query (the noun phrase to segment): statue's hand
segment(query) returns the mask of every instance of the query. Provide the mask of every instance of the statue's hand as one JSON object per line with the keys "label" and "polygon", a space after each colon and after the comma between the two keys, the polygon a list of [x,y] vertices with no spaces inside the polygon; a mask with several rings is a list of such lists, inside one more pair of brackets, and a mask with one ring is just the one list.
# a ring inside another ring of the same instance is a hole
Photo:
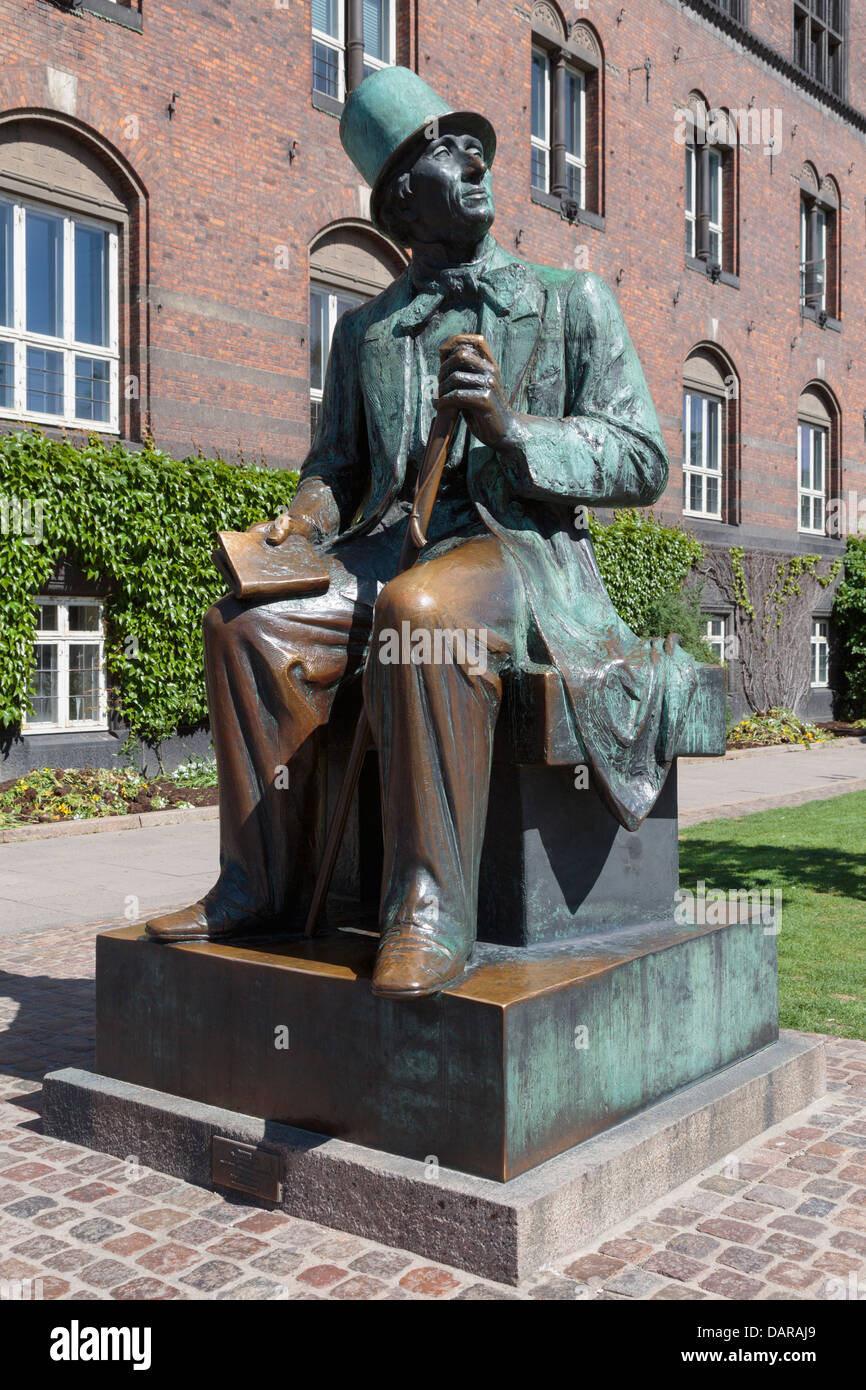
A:
{"label": "statue's hand", "polygon": [[262,535],[270,545],[278,545],[285,541],[291,534],[301,534],[312,540],[316,533],[316,529],[308,519],[291,516],[288,512],[282,514],[272,521],[257,523],[248,528],[248,533]]}
{"label": "statue's hand", "polygon": [[444,360],[439,371],[439,395],[437,408],[441,410],[462,410],[471,431],[479,441],[493,449],[501,444],[513,426],[516,417],[508,402],[498,367],[470,344],[462,343]]}

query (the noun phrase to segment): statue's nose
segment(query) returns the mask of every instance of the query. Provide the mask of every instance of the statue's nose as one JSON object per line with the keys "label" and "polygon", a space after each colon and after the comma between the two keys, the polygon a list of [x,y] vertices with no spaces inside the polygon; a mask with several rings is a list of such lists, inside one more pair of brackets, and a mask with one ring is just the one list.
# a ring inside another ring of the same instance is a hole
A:
{"label": "statue's nose", "polygon": [[481,179],[486,173],[488,167],[483,157],[479,154],[473,151],[468,154],[466,168],[466,173],[470,178]]}

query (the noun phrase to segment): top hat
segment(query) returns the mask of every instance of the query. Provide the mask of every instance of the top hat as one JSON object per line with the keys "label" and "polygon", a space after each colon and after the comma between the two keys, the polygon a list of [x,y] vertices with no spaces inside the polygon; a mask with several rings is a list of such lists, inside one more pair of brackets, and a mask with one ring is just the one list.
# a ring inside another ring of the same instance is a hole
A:
{"label": "top hat", "polygon": [[371,187],[371,218],[377,224],[382,196],[389,178],[425,139],[437,138],[440,133],[461,133],[474,135],[480,140],[488,166],[493,163],[497,138],[490,122],[478,113],[453,110],[426,82],[410,69],[398,66],[389,66],[372,72],[349,94],[340,121],[340,137],[347,154]]}

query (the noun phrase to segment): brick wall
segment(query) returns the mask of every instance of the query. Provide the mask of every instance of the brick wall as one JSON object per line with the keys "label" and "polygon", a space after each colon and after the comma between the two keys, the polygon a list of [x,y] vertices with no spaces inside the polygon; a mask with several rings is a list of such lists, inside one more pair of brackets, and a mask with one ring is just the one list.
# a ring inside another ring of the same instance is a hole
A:
{"label": "brick wall", "polygon": [[[569,225],[555,210],[531,201],[529,179],[530,5],[502,0],[413,0],[402,7],[397,52],[457,105],[481,107],[497,126],[499,148],[494,173],[498,238],[510,251],[548,264],[573,265],[577,253],[614,286],[647,373],[671,455],[672,473],[664,511],[680,514],[682,361],[697,342],[715,342],[730,357],[740,378],[742,525],[695,524],[706,540],[837,552],[837,542],[796,537],[796,414],[798,393],[809,380],[823,379],[841,405],[843,486],[866,491],[864,314],[866,154],[863,131],[789,80],[781,62],[771,64],[680,0],[645,0],[640,6],[602,0],[566,9],[566,19],[592,23],[604,53],[604,226]],[[339,146],[337,119],[311,106],[310,0],[145,0],[140,35],[87,12],[70,13],[45,0],[4,0],[0,40],[0,111],[63,109],[70,126],[98,136],[140,185],[131,243],[130,368],[141,375],[143,416],[159,443],[178,453],[193,448],[264,457],[274,465],[298,465],[308,440],[308,246],[318,230],[337,219],[364,216],[366,191]],[[712,282],[684,264],[682,145],[675,143],[675,108],[695,89],[712,105],[781,111],[782,143],[772,162],[760,147],[742,146],[738,159],[738,286]],[[841,186],[841,333],[801,319],[798,307],[798,174],[806,159]],[[751,0],[751,29],[789,59],[791,5],[785,0]],[[866,110],[866,61],[857,42],[851,44],[851,94]],[[140,425],[131,409],[124,427],[133,436]],[[648,94],[643,63],[652,61]]]}

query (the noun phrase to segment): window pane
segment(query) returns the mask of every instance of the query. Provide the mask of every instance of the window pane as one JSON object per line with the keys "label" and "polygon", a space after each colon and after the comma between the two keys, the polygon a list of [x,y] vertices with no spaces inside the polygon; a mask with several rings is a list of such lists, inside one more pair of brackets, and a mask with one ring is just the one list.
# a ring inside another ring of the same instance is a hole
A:
{"label": "window pane", "polygon": [[363,34],[365,54],[383,62],[390,62],[388,11],[389,7],[388,0],[363,0]]}
{"label": "window pane", "polygon": [[711,150],[709,155],[710,173],[710,220],[718,226],[721,222],[722,186],[721,188],[722,166],[721,156],[717,150]]}
{"label": "window pane", "polygon": [[800,487],[808,487],[810,478],[810,428],[802,423],[799,428],[800,474]]}
{"label": "window pane", "polygon": [[809,529],[810,525],[810,514],[811,510],[810,505],[811,498],[802,495],[800,502],[800,524],[803,529]]}
{"label": "window pane", "polygon": [[108,347],[108,265],[109,237],[107,232],[75,223],[74,239],[75,257],[75,323],[74,334],[76,341]]}
{"label": "window pane", "polygon": [[689,461],[693,467],[702,467],[702,437],[703,433],[702,404],[702,397],[692,394],[690,398],[690,454]]}
{"label": "window pane", "polygon": [[70,721],[96,721],[99,716],[99,646],[94,643],[84,644],[72,643],[69,649],[69,690],[68,717]]}
{"label": "window pane", "polygon": [[566,73],[566,152],[577,157],[582,157],[583,151],[581,112],[581,99],[583,87],[583,80],[580,74],[567,68]]}
{"label": "window pane", "polygon": [[336,39],[340,38],[340,6],[343,0],[312,0],[312,24],[314,28]]}
{"label": "window pane", "polygon": [[583,167],[566,162],[566,187],[568,195],[583,205]]}
{"label": "window pane", "polygon": [[27,386],[26,394],[27,411],[58,415],[63,415],[63,356],[61,352],[27,347],[26,360]]}
{"label": "window pane", "polygon": [[824,511],[824,502],[822,497],[817,497],[812,499],[812,526],[815,531],[823,531],[825,528]]}
{"label": "window pane", "polygon": [[317,290],[311,290],[310,299],[310,319],[311,323],[310,340],[310,381],[312,389],[322,390],[324,374],[323,346],[327,336],[327,294]]}
{"label": "window pane", "polygon": [[715,476],[711,476],[706,478],[706,511],[711,514],[717,514],[719,511],[719,479]]}
{"label": "window pane", "polygon": [[548,191],[548,162],[547,151],[533,145],[531,155],[531,178],[532,186],[542,191]]}
{"label": "window pane", "polygon": [[63,337],[63,218],[35,212],[28,209],[25,216],[26,266],[26,326],[28,331],[56,337]]}
{"label": "window pane", "polygon": [[721,264],[722,254],[722,245],[720,232],[710,230],[708,236],[708,248],[711,260],[716,263]]}
{"label": "window pane", "polygon": [[721,467],[720,456],[720,425],[721,419],[720,402],[716,400],[707,400],[707,423],[708,433],[706,455],[706,468],[719,472]]}
{"label": "window pane", "polygon": [[75,414],[77,418],[108,423],[110,417],[110,365],[106,360],[75,356]]}
{"label": "window pane", "polygon": [[812,487],[816,490],[823,491],[824,465],[825,433],[821,430],[815,429],[812,434],[813,446],[813,462]]}
{"label": "window pane", "polygon": [[339,99],[339,51],[314,40],[312,57],[313,67],[313,88],[317,91]]}
{"label": "window pane", "polygon": [[14,345],[10,342],[0,342],[0,408],[9,409],[14,408]]}
{"label": "window pane", "polygon": [[52,643],[36,643],[34,649],[35,663],[31,678],[30,696],[34,710],[33,714],[28,716],[28,723],[58,723],[58,646]]}
{"label": "window pane", "polygon": [[548,65],[546,55],[533,49],[532,58],[531,117],[531,133],[538,138],[546,141],[548,137],[547,130],[547,121],[546,82]]}
{"label": "window pane", "polygon": [[101,605],[93,604],[70,603],[68,610],[68,626],[70,632],[99,632],[101,621]]}
{"label": "window pane", "polygon": [[59,631],[58,620],[59,611],[58,604],[39,600],[37,604],[37,620],[39,631],[54,632]]}
{"label": "window pane", "polygon": [[11,204],[0,202],[0,324],[11,326],[13,322],[13,291],[14,287],[13,256],[14,209]]}

